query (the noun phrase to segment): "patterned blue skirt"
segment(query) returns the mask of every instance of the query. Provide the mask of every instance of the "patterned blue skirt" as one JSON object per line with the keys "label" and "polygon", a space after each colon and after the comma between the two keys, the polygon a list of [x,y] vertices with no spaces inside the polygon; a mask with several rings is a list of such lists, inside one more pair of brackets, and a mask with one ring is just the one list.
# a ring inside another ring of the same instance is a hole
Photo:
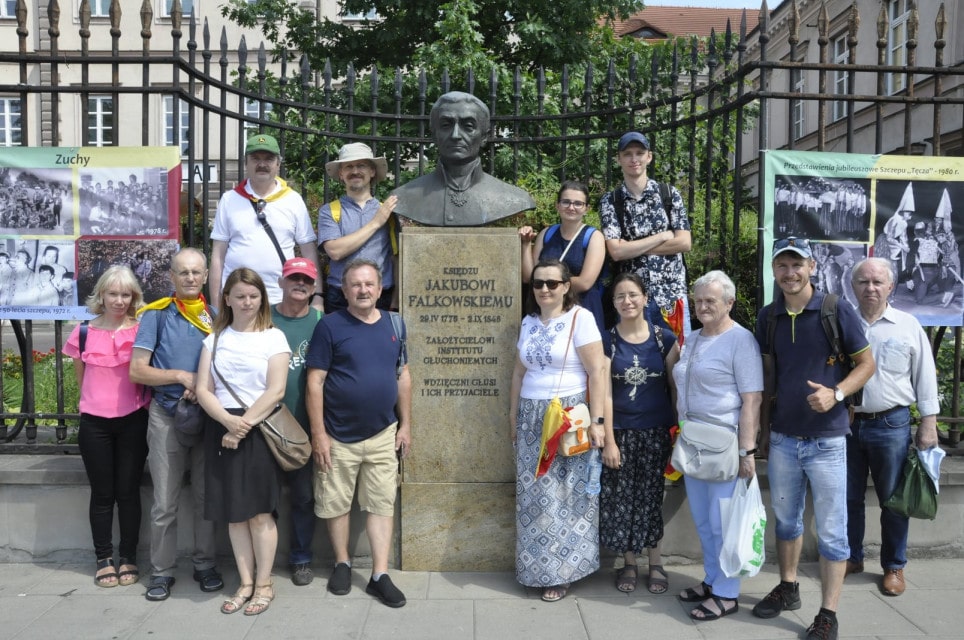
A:
{"label": "patterned blue skirt", "polygon": [[[556,456],[548,472],[535,480],[543,418],[550,401],[521,398],[519,405],[516,456],[517,478],[517,521],[516,572],[518,582],[524,586],[541,588],[574,582],[599,570],[599,497],[586,494],[589,454],[570,457]],[[585,400],[584,394],[560,398],[564,408]]]}

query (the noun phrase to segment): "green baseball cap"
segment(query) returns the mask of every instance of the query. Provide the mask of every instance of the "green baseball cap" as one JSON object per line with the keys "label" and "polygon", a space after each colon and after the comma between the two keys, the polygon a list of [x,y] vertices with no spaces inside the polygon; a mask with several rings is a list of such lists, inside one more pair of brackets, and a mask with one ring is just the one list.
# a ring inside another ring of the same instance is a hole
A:
{"label": "green baseball cap", "polygon": [[281,156],[280,148],[276,139],[272,136],[265,134],[258,134],[249,138],[246,143],[245,155],[259,151],[265,151]]}

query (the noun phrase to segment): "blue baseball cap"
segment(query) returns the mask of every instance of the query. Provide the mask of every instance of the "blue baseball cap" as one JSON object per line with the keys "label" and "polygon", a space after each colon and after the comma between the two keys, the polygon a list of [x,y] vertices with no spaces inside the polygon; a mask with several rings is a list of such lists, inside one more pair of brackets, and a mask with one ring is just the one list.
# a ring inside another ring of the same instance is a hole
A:
{"label": "blue baseball cap", "polygon": [[628,145],[635,142],[642,145],[645,149],[649,150],[651,147],[648,138],[640,132],[632,131],[624,134],[619,140],[617,148],[619,152],[623,151]]}

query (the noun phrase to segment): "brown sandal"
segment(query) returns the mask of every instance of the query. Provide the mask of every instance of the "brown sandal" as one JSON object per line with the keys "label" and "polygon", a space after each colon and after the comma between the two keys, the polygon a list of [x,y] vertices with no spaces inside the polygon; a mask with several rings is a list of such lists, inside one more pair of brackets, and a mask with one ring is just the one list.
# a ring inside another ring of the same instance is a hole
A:
{"label": "brown sandal", "polygon": [[[118,575],[114,566],[114,562],[112,558],[98,559],[96,563],[97,572],[95,573],[94,582],[97,586],[104,588],[112,588],[118,586]],[[110,571],[102,573],[100,572],[109,568]]]}
{"label": "brown sandal", "polygon": [[620,592],[627,593],[631,593],[636,589],[638,576],[638,567],[634,564],[628,564],[617,571],[616,580],[616,587]]}
{"label": "brown sandal", "polygon": [[[667,574],[661,565],[650,565],[649,570],[649,584],[648,589],[650,593],[659,595],[667,592],[669,588],[668,576]],[[654,577],[654,574],[657,574],[662,577]]]}
{"label": "brown sandal", "polygon": [[[273,589],[273,581],[263,585],[257,585],[253,595],[244,611],[244,615],[249,616],[259,615],[268,609],[275,596]],[[270,595],[265,595],[265,591],[269,591]]]}
{"label": "brown sandal", "polygon": [[120,558],[119,563],[118,582],[120,586],[128,586],[137,583],[140,577],[139,570],[136,564],[130,560],[125,558]]}
{"label": "brown sandal", "polygon": [[[220,611],[225,614],[233,614],[242,608],[252,598],[254,588],[254,584],[242,584],[233,596],[226,598],[220,607]],[[246,595],[242,593],[247,590],[251,590],[252,594]]]}

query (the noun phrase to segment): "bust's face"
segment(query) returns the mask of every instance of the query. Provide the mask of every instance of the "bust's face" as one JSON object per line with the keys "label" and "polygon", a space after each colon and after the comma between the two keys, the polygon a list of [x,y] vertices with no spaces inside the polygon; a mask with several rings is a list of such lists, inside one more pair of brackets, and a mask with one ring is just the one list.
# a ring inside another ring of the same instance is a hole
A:
{"label": "bust's face", "polygon": [[471,104],[462,102],[442,105],[439,109],[436,129],[433,133],[442,161],[453,164],[462,164],[470,162],[478,157],[486,132],[482,129],[477,108]]}

